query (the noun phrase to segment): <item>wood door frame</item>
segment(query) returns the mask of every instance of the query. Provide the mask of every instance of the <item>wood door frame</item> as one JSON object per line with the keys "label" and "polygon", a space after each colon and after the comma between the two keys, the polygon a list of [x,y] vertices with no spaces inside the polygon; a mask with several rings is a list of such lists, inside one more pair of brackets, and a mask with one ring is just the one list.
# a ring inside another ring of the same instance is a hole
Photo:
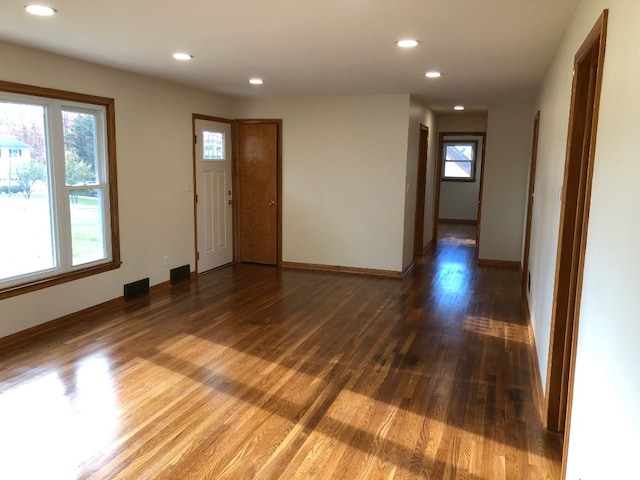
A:
{"label": "wood door frame", "polygon": [[[424,244],[424,221],[426,197],[426,186],[427,178],[428,156],[429,127],[421,123],[419,134],[419,151],[418,156],[417,179],[416,204],[414,227],[414,247],[413,251],[414,257],[421,256],[425,253]],[[428,245],[432,244],[433,237],[428,241]]]}
{"label": "wood door frame", "polygon": [[[596,146],[598,118],[607,30],[608,10],[604,10],[578,50],[574,59],[574,74],[571,98],[560,224],[558,240],[552,320],[550,338],[546,393],[543,408],[544,418],[547,428],[558,431],[564,430],[563,462],[561,478],[566,478],[566,453],[568,449],[575,369],[575,353],[578,339],[581,295],[587,239],[590,201]],[[592,57],[595,57],[596,71],[592,71]]]}
{"label": "wood door frame", "polygon": [[[236,129],[234,120],[218,117],[194,113],[192,116],[192,159],[193,163],[192,180],[192,191],[194,224],[194,271],[199,275],[198,266],[198,231],[197,208],[197,174],[196,169],[198,168],[197,161],[197,155],[195,138],[197,134],[196,129],[196,120],[202,120],[229,124],[231,128],[232,142],[232,157],[231,161],[232,169],[232,184],[235,193],[235,164],[234,160],[236,148],[235,141],[234,143]],[[232,263],[236,262],[236,211],[235,202],[232,205],[232,239],[233,245],[232,249],[233,255]]]}
{"label": "wood door frame", "polygon": [[522,290],[526,296],[528,289],[528,276],[529,262],[532,220],[535,189],[535,180],[537,160],[540,116],[539,110],[534,117],[534,123],[532,141],[532,150],[529,176],[527,212],[526,219],[525,235],[523,259],[521,276]]}
{"label": "wood door frame", "polygon": [[[234,151],[233,172],[234,170],[233,181],[234,191],[239,193],[237,173],[239,169],[237,152],[239,151],[238,143],[239,141],[237,124],[276,124],[277,136],[276,174],[277,210],[277,223],[276,227],[277,237],[277,262],[276,266],[280,268],[282,264],[282,119],[237,119],[233,121],[234,127],[233,129],[234,135],[233,139]],[[237,220],[238,211],[234,207],[234,238],[239,235],[238,230],[239,226]],[[240,259],[238,242],[234,242],[234,259]]]}
{"label": "wood door frame", "polygon": [[[452,132],[439,132],[438,149],[436,168],[434,203],[433,233],[435,241],[437,241],[438,235],[438,225],[440,214],[439,215],[442,170],[443,164],[442,154],[444,146],[444,136],[477,136],[483,138],[482,153],[482,159],[480,175],[480,181],[478,198],[480,202],[481,200],[484,180],[485,160],[486,132],[459,132],[456,131]],[[477,224],[476,245],[479,245],[480,215],[478,215]],[[480,206],[477,208],[480,210]]]}
{"label": "wood door frame", "polygon": [[476,246],[479,247],[480,243],[481,222],[482,212],[483,184],[484,186],[485,164],[486,140],[486,132],[484,132],[483,136],[482,151],[482,159],[480,177],[480,182],[478,196],[477,214],[476,229]]}

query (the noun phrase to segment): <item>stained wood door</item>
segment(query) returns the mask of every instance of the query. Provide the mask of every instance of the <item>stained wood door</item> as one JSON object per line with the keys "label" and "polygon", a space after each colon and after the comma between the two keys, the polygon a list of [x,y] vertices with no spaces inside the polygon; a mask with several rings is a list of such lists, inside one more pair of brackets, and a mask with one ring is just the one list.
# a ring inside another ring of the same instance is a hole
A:
{"label": "stained wood door", "polygon": [[280,193],[280,137],[281,121],[238,121],[237,126],[237,231],[238,259],[243,262],[278,265],[280,260],[280,234],[281,216]]}
{"label": "stained wood door", "polygon": [[197,272],[201,273],[233,262],[233,227],[232,204],[232,143],[231,124],[201,119],[196,119],[195,123],[196,199],[197,239]]}

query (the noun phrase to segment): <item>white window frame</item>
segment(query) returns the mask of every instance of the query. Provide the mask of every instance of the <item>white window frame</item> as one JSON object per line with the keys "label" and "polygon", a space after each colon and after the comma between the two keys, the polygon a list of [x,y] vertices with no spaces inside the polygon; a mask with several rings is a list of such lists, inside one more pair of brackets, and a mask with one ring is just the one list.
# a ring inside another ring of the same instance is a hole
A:
{"label": "white window frame", "polygon": [[[478,148],[478,140],[454,139],[447,139],[443,141],[442,158],[442,168],[441,181],[446,182],[467,182],[472,183],[477,181],[476,174]],[[458,161],[448,160],[446,158],[447,147],[452,146],[459,146],[457,145],[467,146],[471,146],[473,153],[473,160],[464,163],[470,163],[471,176],[467,177],[462,177],[446,176],[446,166],[449,162],[454,163]]]}
{"label": "white window frame", "polygon": [[[45,107],[45,131],[47,154],[47,168],[52,228],[54,239],[54,267],[13,277],[0,281],[0,299],[40,289],[118,268],[121,264],[119,247],[118,222],[114,99],[11,83],[0,81],[0,100],[39,105]],[[102,197],[102,218],[105,258],[73,266],[71,230],[70,193],[74,190],[100,190]],[[64,138],[62,111],[73,111],[95,115],[96,147],[96,183],[73,186],[66,185]]]}

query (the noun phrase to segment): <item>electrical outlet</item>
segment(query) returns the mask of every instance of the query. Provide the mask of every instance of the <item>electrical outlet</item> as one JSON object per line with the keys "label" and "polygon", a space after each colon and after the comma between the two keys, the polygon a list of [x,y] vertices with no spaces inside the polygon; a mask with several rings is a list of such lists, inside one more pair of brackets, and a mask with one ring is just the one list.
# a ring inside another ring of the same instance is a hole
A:
{"label": "electrical outlet", "polygon": [[165,255],[164,258],[164,266],[168,266],[169,264],[169,259],[168,255]]}

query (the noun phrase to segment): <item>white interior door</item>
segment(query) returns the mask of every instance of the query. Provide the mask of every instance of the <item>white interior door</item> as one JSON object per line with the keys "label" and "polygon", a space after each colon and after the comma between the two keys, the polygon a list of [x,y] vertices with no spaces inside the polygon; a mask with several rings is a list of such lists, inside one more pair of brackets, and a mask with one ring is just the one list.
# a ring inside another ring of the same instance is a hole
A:
{"label": "white interior door", "polygon": [[197,248],[197,271],[201,273],[232,262],[233,258],[232,187],[231,125],[227,123],[196,119],[195,146],[196,156]]}

